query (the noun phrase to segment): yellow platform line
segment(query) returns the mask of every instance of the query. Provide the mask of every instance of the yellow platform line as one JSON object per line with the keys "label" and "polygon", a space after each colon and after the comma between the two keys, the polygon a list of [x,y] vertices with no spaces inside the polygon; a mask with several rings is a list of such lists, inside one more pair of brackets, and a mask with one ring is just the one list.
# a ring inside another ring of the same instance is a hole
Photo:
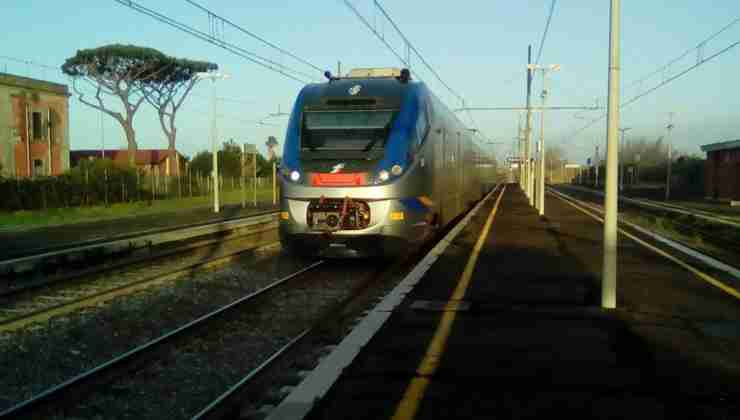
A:
{"label": "yellow platform line", "polygon": [[412,379],[394,413],[393,420],[404,420],[413,419],[417,412],[430,381],[429,377],[434,374],[443,355],[456,315],[458,307],[463,298],[468,287],[480,252],[485,242],[501,200],[505,192],[506,186],[504,185],[491,212],[486,221],[482,233],[478,239],[457,285],[449,301],[450,310],[443,313],[434,335],[417,370],[416,376]]}
{"label": "yellow platform line", "polygon": [[[618,227],[619,232],[631,239],[673,262],[689,271],[701,279],[740,300],[740,292],[732,287],[697,269],[664,251],[644,241]],[[603,219],[597,215],[593,214],[587,210],[576,204],[557,195],[554,195],[563,201],[580,211],[602,223],[603,223]]]}

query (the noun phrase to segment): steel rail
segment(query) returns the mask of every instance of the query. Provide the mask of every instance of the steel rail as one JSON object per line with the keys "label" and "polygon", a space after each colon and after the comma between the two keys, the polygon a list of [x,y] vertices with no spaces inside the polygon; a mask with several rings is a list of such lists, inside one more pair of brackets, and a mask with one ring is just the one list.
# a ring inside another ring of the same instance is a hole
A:
{"label": "steel rail", "polygon": [[314,329],[310,328],[302,332],[274,353],[266,360],[231,387],[198,413],[192,417],[192,420],[219,419],[225,417],[232,407],[241,404],[237,401],[243,388],[268,369],[285,354],[294,347]]}
{"label": "steel rail", "polygon": [[[713,257],[695,249],[689,247],[677,241],[665,237],[626,220],[619,220],[619,222],[650,238],[655,241],[683,254],[710,267],[714,270],[720,271],[727,274],[732,277],[734,285],[740,278],[740,267],[725,263]],[[582,201],[558,191],[553,188],[549,188],[549,192],[564,201],[574,202],[603,216],[603,209],[596,205]],[[728,286],[723,283],[712,278],[713,281],[708,282],[714,285],[720,284],[719,288],[736,298],[740,298],[740,294],[730,286]]]}
{"label": "steel rail", "polygon": [[149,230],[132,234],[125,234],[119,238],[100,240],[83,241],[68,245],[55,250],[44,251],[30,255],[0,261],[0,274],[7,273],[19,268],[23,271],[28,271],[45,261],[57,259],[72,255],[89,253],[101,249],[113,252],[153,246],[176,241],[189,239],[200,236],[225,232],[258,223],[263,219],[276,217],[278,211],[270,211],[238,218],[175,227]]}
{"label": "steel rail", "polygon": [[[740,222],[735,222],[731,220],[715,215],[710,212],[696,211],[696,210],[674,205],[668,205],[650,200],[639,199],[631,198],[623,196],[619,196],[619,200],[627,203],[631,203],[639,206],[650,207],[681,214],[688,215],[715,223],[723,224],[737,228],[740,228]],[[603,196],[602,192],[580,187],[569,186],[565,186],[565,188],[589,193],[601,196]]]}
{"label": "steel rail", "polygon": [[[127,295],[182,276],[194,270],[215,266],[230,261],[239,255],[259,247],[248,245],[247,247],[216,256],[204,261],[200,261],[176,268],[172,270],[132,282],[121,286],[113,287],[62,303],[17,316],[4,321],[0,322],[0,333],[5,333],[15,331],[34,323],[46,321],[53,317],[63,315],[86,307],[90,307],[118,296]],[[250,234],[257,234],[276,229],[270,226],[263,229],[250,232]]]}
{"label": "steel rail", "polygon": [[325,263],[326,260],[320,260],[276,281],[267,286],[234,301],[194,320],[180,327],[76,376],[62,383],[52,387],[0,413],[0,419],[13,418],[27,418],[39,414],[39,410],[44,410],[50,404],[57,401],[64,401],[73,395],[81,393],[89,387],[113,379],[117,370],[122,370],[144,360],[146,356],[160,350],[166,345],[217,318],[235,310],[245,304],[250,303],[258,297],[283,285],[301,275]]}

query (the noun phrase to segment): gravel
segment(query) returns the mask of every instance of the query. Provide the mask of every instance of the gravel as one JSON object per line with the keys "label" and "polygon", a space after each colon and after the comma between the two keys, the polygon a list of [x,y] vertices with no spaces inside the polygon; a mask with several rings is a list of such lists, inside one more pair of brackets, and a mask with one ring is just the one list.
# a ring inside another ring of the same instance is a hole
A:
{"label": "gravel", "polygon": [[270,293],[238,316],[213,328],[207,333],[191,339],[155,363],[94,393],[76,408],[55,418],[107,418],[130,419],[189,418],[205,406],[294,337],[314,324],[328,309],[353,294],[353,289],[376,270],[370,263],[354,264],[350,266],[340,262],[330,262],[299,279],[290,286]]}
{"label": "gravel", "polygon": [[216,271],[196,272],[191,276],[172,281],[165,286],[151,288],[107,302],[103,305],[53,319],[43,324],[36,324],[22,330],[0,336],[0,367],[4,373],[0,377],[0,411],[15,404],[156,337],[187,322],[268,284],[309,264],[309,260],[302,260],[279,255],[274,250],[256,257],[246,257],[238,262]]}

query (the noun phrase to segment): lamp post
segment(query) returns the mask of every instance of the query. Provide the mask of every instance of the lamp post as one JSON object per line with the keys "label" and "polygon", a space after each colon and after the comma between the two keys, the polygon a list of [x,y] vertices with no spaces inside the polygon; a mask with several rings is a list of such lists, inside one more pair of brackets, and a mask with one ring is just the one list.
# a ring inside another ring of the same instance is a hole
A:
{"label": "lamp post", "polygon": [[544,216],[545,178],[545,154],[544,131],[544,119],[546,99],[548,93],[546,83],[547,79],[545,74],[549,71],[557,71],[561,68],[559,64],[551,64],[553,65],[546,66],[530,65],[529,68],[534,71],[538,70],[542,70],[542,78],[543,88],[541,97],[542,99],[542,108],[540,118],[541,128],[540,126],[539,161],[539,167],[537,185],[537,201],[536,201],[540,216]]}
{"label": "lamp post", "polygon": [[621,132],[620,151],[620,155],[622,155],[619,160],[619,191],[623,190],[624,166],[623,148],[624,144],[624,133],[632,128],[629,127],[625,127],[617,129]]}
{"label": "lamp post", "polygon": [[202,80],[210,79],[213,82],[212,87],[212,120],[211,133],[213,162],[213,168],[212,172],[214,196],[214,212],[216,213],[220,212],[219,192],[218,169],[217,142],[217,106],[216,87],[215,82],[219,79],[228,79],[231,75],[215,72],[197,72],[195,77]]}

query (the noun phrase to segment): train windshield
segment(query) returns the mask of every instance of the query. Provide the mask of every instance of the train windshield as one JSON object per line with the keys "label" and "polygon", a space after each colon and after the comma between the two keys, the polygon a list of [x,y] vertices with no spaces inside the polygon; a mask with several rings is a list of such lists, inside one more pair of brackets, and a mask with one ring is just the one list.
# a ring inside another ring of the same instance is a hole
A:
{"label": "train windshield", "polygon": [[301,145],[302,151],[334,151],[341,150],[363,152],[368,152],[384,149],[396,111],[390,110],[353,110],[351,111],[309,111],[304,113],[304,120]]}

